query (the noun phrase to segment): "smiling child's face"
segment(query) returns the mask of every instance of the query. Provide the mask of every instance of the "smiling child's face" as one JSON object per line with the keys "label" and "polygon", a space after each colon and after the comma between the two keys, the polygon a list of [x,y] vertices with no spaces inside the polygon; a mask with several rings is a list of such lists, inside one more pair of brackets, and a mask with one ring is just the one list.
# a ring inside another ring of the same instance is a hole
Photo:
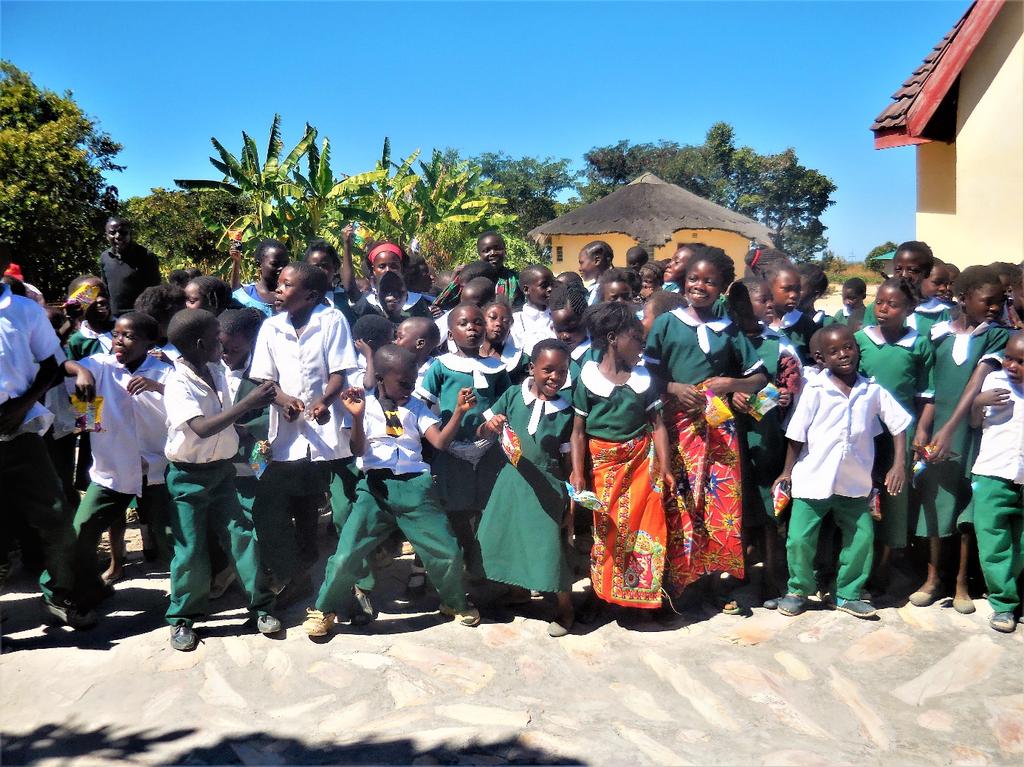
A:
{"label": "smiling child's face", "polygon": [[541,352],[531,364],[531,373],[538,391],[546,399],[553,399],[557,397],[568,376],[569,364],[569,357],[564,352],[553,349],[546,349]]}

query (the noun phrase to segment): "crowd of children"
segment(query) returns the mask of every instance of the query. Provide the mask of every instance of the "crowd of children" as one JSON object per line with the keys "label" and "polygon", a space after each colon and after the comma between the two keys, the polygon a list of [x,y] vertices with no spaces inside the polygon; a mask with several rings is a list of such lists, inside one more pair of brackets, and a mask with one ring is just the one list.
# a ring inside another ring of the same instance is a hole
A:
{"label": "crowd of children", "polygon": [[[425,262],[391,242],[366,242],[362,281],[353,265],[351,226],[341,254],[325,241],[312,242],[299,262],[280,241],[266,240],[256,246],[257,282],[240,284],[241,251],[234,247],[232,282],[180,269],[115,313],[103,279],[85,274],[72,282],[60,306],[44,309],[15,278],[5,278],[0,295],[0,477],[10,509],[2,521],[3,576],[12,550],[20,548],[23,567],[37,569],[46,610],[71,627],[87,628],[124,573],[126,513],[134,506],[142,529],[145,559],[169,563],[171,646],[189,651],[199,642],[194,627],[236,580],[260,633],[281,632],[280,610],[293,603],[307,606],[304,628],[313,637],[327,635],[343,617],[360,626],[375,620],[374,573],[399,541],[415,557],[407,586],[410,599],[425,599],[427,581],[437,592],[440,613],[470,627],[481,622],[477,603],[517,604],[543,593],[554,599],[548,634],[559,638],[613,604],[635,617],[668,620],[697,602],[735,615],[745,609],[732,592],[760,562],[764,607],[797,616],[813,598],[862,619],[875,616],[873,600],[894,598],[893,568],[920,577],[908,601],[922,608],[951,593],[955,610],[970,613],[972,560],[978,558],[996,631],[1013,632],[1020,613],[1024,539],[1024,348],[1021,267],[1004,263],[955,269],[920,242],[903,243],[870,305],[863,279],[842,284],[842,308],[831,317],[815,306],[829,286],[823,270],[766,247],[749,251],[743,276],[721,248],[688,243],[663,263],[632,247],[620,269],[609,244],[596,240],[580,250],[578,271],[555,275],[542,264],[509,270],[502,235],[489,231],[478,239],[479,260],[435,280]],[[329,508],[337,543],[320,578],[321,510]],[[589,587],[580,605],[571,599],[578,554],[589,555]],[[109,537],[109,564],[96,554],[104,531]],[[920,563],[905,555],[916,540]],[[0,248],[1,272],[12,254]]]}

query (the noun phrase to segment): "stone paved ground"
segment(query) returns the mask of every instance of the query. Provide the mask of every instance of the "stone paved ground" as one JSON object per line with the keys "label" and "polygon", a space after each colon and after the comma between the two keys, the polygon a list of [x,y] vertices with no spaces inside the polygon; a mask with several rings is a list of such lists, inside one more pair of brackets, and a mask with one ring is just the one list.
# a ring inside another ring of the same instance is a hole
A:
{"label": "stone paved ground", "polygon": [[1018,765],[1024,762],[1024,628],[1007,637],[987,628],[988,606],[979,599],[977,614],[962,617],[947,606],[886,608],[875,623],[820,609],[791,620],[758,607],[747,618],[705,613],[681,619],[671,629],[654,622],[623,626],[620,615],[559,641],[545,636],[548,605],[538,599],[518,617],[495,612],[476,630],[440,621],[430,600],[414,606],[397,602],[409,563],[403,559],[382,572],[378,598],[384,614],[369,630],[342,626],[330,640],[314,644],[301,630],[302,605],[286,611],[287,636],[278,639],[262,638],[245,625],[238,594],[225,598],[224,611],[202,627],[203,643],[191,654],[173,652],[162,620],[166,574],[133,566],[111,602],[109,616],[91,633],[39,627],[40,609],[30,582],[15,579],[0,602],[3,618],[0,720],[4,764],[74,762],[78,763],[284,764],[337,762],[438,764],[575,763],[809,765],[813,764]]}

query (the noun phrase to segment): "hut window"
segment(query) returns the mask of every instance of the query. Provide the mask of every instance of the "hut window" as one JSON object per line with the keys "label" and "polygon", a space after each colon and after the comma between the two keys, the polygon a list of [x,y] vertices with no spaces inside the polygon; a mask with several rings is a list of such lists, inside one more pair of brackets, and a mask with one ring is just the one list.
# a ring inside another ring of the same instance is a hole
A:
{"label": "hut window", "polygon": [[564,259],[563,248],[562,246],[556,246],[556,262],[563,262]]}

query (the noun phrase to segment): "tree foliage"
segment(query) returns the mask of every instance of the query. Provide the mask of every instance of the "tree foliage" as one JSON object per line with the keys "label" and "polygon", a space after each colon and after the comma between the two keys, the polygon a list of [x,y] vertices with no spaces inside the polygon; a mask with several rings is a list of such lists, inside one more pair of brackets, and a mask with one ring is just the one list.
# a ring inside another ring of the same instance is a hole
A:
{"label": "tree foliage", "polygon": [[892,241],[887,241],[875,247],[869,251],[864,260],[865,267],[872,270],[878,270],[880,266],[880,262],[883,258],[897,249],[898,245]]}
{"label": "tree foliage", "polygon": [[36,86],[29,75],[6,61],[0,61],[0,238],[8,242],[25,275],[49,297],[61,296],[72,278],[96,268],[98,255],[103,246],[103,222],[116,208],[117,190],[105,183],[103,172],[122,169],[113,162],[122,148],[77,106],[70,91],[60,94]]}
{"label": "tree foliage", "polygon": [[644,172],[651,172],[700,196],[758,220],[773,231],[777,246],[799,260],[806,260],[824,251],[828,243],[820,216],[831,205],[836,186],[826,175],[801,164],[793,147],[776,154],[763,155],[749,147],[736,147],[733,127],[720,121],[712,125],[701,145],[683,145],[670,141],[640,144],[621,141],[614,145],[594,148],[584,155],[586,182],[578,189],[584,203],[600,198]]}
{"label": "tree foliage", "polygon": [[579,175],[570,169],[571,162],[568,158],[555,159],[550,157],[540,158],[526,156],[519,158],[513,158],[503,152],[487,152],[471,158],[470,163],[479,166],[483,176],[499,184],[508,203],[508,210],[517,216],[520,230],[522,234],[560,215],[557,198],[558,194],[573,187]]}

